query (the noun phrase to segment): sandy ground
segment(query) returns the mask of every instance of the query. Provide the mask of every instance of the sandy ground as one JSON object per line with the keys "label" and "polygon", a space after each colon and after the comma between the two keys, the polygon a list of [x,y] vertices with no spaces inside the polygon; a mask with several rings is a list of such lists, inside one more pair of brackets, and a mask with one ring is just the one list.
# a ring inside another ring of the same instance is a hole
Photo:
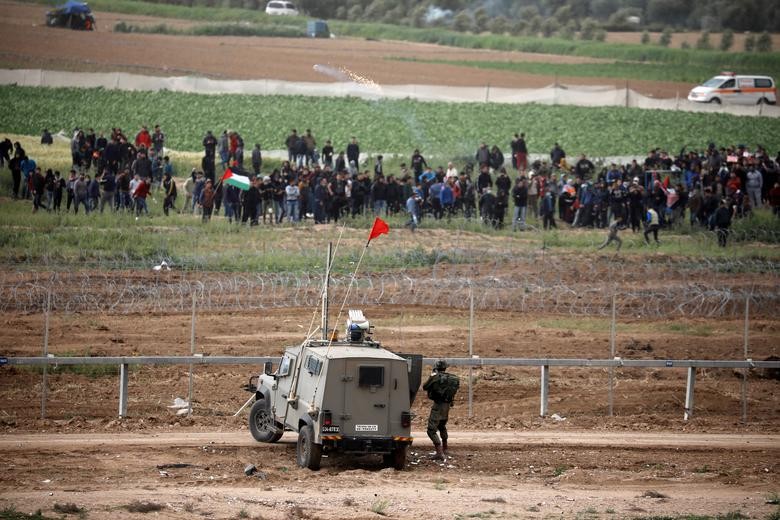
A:
{"label": "sandy ground", "polygon": [[[358,519],[385,516],[393,518],[593,518],[603,515],[610,518],[687,514],[718,514],[737,510],[752,518],[763,517],[778,507],[765,502],[776,486],[780,448],[779,436],[699,435],[621,433],[606,436],[576,431],[551,436],[487,433],[468,436],[453,434],[451,455],[443,464],[426,459],[431,444],[418,433],[407,471],[383,470],[377,458],[328,457],[318,473],[294,467],[294,435],[288,434],[276,445],[256,444],[244,433],[129,435],[0,435],[0,446],[4,453],[0,483],[0,506],[12,504],[21,511],[53,510],[56,505],[74,504],[92,517],[141,518],[145,514],[128,511],[140,502],[159,508],[154,518],[263,518]],[[248,478],[242,471],[247,464],[255,464],[259,473]]]}
{"label": "sandy ground", "polygon": [[[0,378],[0,506],[53,514],[55,505],[74,503],[92,518],[145,518],[150,514],[129,512],[128,505],[141,500],[160,507],[154,518],[450,518],[616,518],[738,511],[760,519],[777,509],[765,499],[778,490],[780,414],[778,381],[750,373],[747,423],[740,422],[742,374],[731,370],[698,370],[693,421],[683,422],[685,369],[617,369],[614,417],[607,416],[607,369],[554,369],[550,381],[550,411],[566,419],[539,418],[539,369],[486,367],[473,371],[473,415],[469,417],[466,384],[458,395],[451,417],[453,456],[443,465],[426,460],[430,444],[423,432],[428,405],[423,395],[415,402],[415,443],[406,472],[383,469],[375,458],[328,458],[319,472],[298,469],[294,461],[294,434],[287,434],[278,445],[254,444],[246,427],[246,415],[231,417],[250,395],[240,389],[259,366],[196,367],[193,418],[178,418],[168,407],[175,397],[187,396],[187,366],[137,368],[130,371],[129,418],[116,420],[118,389],[116,372],[55,371],[48,373],[47,419],[40,419],[41,373],[28,367],[2,367]],[[148,74],[200,74],[217,77],[331,81],[311,69],[317,63],[345,66],[380,83],[527,86],[550,84],[551,79],[494,71],[480,75],[455,67],[397,63],[387,68],[384,56],[547,60],[555,57],[441,48],[435,46],[352,40],[316,41],[251,38],[202,38],[115,34],[109,31],[118,16],[98,12],[99,32],[89,34],[42,27],[44,6],[0,2],[0,62],[4,66],[133,71]],[[63,355],[181,355],[190,353],[190,313],[57,312],[50,317],[49,353]],[[484,357],[609,357],[609,322],[604,319],[506,310],[477,312],[474,353]],[[740,317],[654,319],[621,315],[617,330],[617,354],[629,359],[737,359],[742,356],[743,322]],[[296,307],[198,313],[196,332],[197,352],[213,355],[280,355],[283,345],[298,342],[313,309]],[[467,356],[468,314],[466,309],[426,305],[383,305],[364,309],[376,327],[376,337],[391,349],[431,356]],[[43,339],[43,313],[9,309],[0,316],[0,355],[40,356]],[[648,286],[694,281],[736,287],[775,282],[763,275],[664,269],[661,264],[644,283]],[[750,352],[754,360],[780,354],[780,326],[771,309],[758,309],[750,324]],[[541,283],[585,283],[603,257],[586,257],[572,265],[547,257],[551,269],[538,274]],[[534,267],[497,264],[490,271],[503,278],[534,276]],[[477,235],[458,246],[503,251],[504,245]],[[675,84],[631,85],[654,95],[674,95]],[[452,238],[443,233],[424,236],[428,246],[453,248]],[[642,265],[618,268],[617,277],[635,284]],[[467,276],[476,266],[449,266],[448,275]],[[251,462],[260,470],[259,477],[245,477],[242,469]],[[118,272],[114,275],[144,282],[149,275]],[[415,276],[434,275],[421,269]],[[468,371],[457,369],[465,382]]]}
{"label": "sandy ground", "polygon": [[[200,37],[113,33],[113,25],[120,20],[136,23],[170,23],[184,25],[189,23],[110,13],[96,12],[98,31],[90,32],[52,29],[43,25],[46,6],[0,2],[4,15],[0,23],[0,66],[15,68],[37,68],[82,71],[121,71],[155,75],[202,75],[215,78],[246,79],[277,79],[293,81],[330,82],[335,79],[314,70],[314,65],[328,65],[335,68],[344,67],[379,84],[423,84],[484,87],[533,88],[548,86],[556,80],[555,75],[544,76],[494,70],[484,70],[448,65],[396,61],[388,62],[386,58],[404,58],[456,60],[527,61],[567,63],[600,61],[587,58],[482,50],[472,50],[423,44],[343,38],[324,40],[242,37]],[[690,89],[690,84],[632,80],[629,87],[648,96],[671,97]],[[558,77],[558,81],[565,84],[625,86],[625,81],[606,78]]]}

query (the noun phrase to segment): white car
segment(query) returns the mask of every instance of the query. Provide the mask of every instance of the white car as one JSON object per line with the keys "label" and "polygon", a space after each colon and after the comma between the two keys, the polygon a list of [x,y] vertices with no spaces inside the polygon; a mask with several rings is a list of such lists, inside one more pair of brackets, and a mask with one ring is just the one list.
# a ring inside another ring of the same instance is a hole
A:
{"label": "white car", "polygon": [[284,15],[295,16],[299,15],[299,11],[293,3],[287,1],[275,0],[268,3],[265,10],[266,14],[273,15]]}
{"label": "white car", "polygon": [[714,77],[691,90],[688,96],[688,101],[707,103],[727,103],[752,105],[765,103],[775,105],[777,98],[776,84],[772,77],[764,76],[737,75],[732,73],[723,73]]}

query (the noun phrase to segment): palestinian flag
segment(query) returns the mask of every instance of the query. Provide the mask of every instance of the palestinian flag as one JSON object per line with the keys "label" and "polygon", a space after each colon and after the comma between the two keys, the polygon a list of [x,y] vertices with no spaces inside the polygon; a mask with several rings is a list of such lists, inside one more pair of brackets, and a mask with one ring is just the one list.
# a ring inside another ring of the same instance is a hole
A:
{"label": "palestinian flag", "polygon": [[236,174],[232,172],[230,168],[227,168],[221,180],[225,184],[231,185],[245,191],[249,190],[250,186],[250,181],[248,177]]}

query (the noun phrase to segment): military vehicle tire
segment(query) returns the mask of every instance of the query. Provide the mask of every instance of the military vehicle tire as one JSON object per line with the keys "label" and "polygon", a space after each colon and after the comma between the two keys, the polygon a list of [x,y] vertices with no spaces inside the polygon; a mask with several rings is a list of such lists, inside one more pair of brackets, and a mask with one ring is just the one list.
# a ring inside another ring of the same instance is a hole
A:
{"label": "military vehicle tire", "polygon": [[313,470],[319,470],[322,456],[322,445],[314,443],[314,431],[312,425],[305,425],[300,431],[296,450],[297,462],[299,466]]}
{"label": "military vehicle tire", "polygon": [[250,431],[254,439],[260,442],[266,442],[271,443],[276,442],[281,438],[283,431],[275,421],[272,415],[268,410],[263,399],[257,399],[250,410],[249,419],[249,425]]}
{"label": "military vehicle tire", "polygon": [[405,469],[407,460],[408,445],[398,445],[394,450],[392,454],[392,465],[395,470],[401,470]]}

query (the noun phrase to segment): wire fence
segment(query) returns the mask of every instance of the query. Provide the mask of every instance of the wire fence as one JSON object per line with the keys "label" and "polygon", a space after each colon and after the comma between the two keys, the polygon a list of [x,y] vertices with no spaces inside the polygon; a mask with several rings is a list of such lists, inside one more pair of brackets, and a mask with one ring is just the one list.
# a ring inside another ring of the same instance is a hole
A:
{"label": "wire fence", "polygon": [[[608,316],[612,310],[612,295],[616,296],[617,313],[624,316],[660,318],[677,317],[718,317],[742,315],[746,299],[750,299],[754,315],[772,316],[780,305],[780,286],[777,282],[777,264],[755,260],[717,260],[699,259],[689,263],[665,261],[629,266],[619,262],[574,264],[571,259],[547,258],[540,269],[523,262],[507,266],[498,262],[479,273],[469,273],[471,266],[437,263],[432,271],[364,274],[352,281],[351,275],[331,275],[331,294],[332,301],[342,301],[349,284],[353,283],[347,303],[351,306],[394,305],[444,306],[462,309],[468,308],[470,290],[476,295],[475,305],[478,310],[508,310],[582,316]],[[51,293],[51,310],[55,312],[101,312],[118,314],[160,312],[189,312],[194,294],[199,309],[211,311],[243,311],[291,307],[317,306],[324,275],[305,273],[248,274],[201,272],[128,273],[75,271],[59,272],[32,272],[4,273],[0,278],[0,311],[41,312]],[[711,275],[715,269],[762,274],[735,278],[731,284],[713,285]]]}

